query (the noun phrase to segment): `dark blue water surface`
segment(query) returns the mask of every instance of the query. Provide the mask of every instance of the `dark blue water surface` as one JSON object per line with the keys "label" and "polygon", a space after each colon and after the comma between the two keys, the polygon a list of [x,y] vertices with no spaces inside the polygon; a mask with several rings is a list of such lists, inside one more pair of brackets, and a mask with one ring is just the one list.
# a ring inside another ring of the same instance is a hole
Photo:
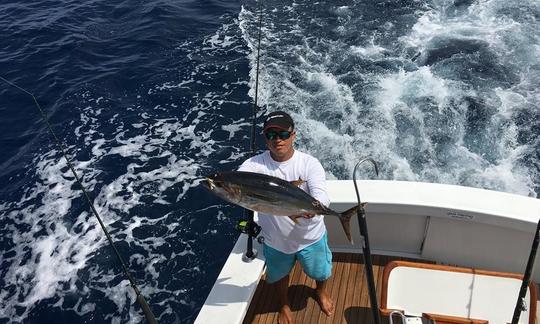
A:
{"label": "dark blue water surface", "polygon": [[[5,0],[0,4],[0,75],[33,93],[47,114],[112,235],[160,323],[190,323],[195,318],[236,239],[234,224],[243,216],[242,210],[216,199],[197,186],[198,179],[218,169],[233,170],[249,155],[252,105],[254,96],[257,23],[257,1],[33,1],[21,2]],[[382,179],[448,183],[491,189],[536,197],[540,189],[540,34],[540,5],[534,0],[453,1],[449,0],[326,2],[270,0],[262,4],[263,17],[259,103],[260,113],[283,108],[292,114],[298,125],[298,148],[319,157],[329,178],[349,179],[355,162],[368,154],[380,162]],[[29,95],[0,81],[0,310],[0,323],[142,322],[142,313],[115,257]]]}

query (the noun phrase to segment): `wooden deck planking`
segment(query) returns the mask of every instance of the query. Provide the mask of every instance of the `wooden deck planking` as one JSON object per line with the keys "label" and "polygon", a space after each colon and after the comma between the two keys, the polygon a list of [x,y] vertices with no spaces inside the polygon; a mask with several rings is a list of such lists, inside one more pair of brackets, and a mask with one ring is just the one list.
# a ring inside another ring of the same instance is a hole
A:
{"label": "wooden deck planking", "polygon": [[[343,318],[346,304],[345,299],[346,293],[349,285],[349,280],[340,280],[339,291],[338,296],[335,300],[335,313],[334,318]],[[344,266],[342,276],[342,278],[350,278],[349,273],[350,273],[351,259],[351,254],[346,254],[343,260]]]}
{"label": "wooden deck planking", "polygon": [[[360,301],[363,292],[366,288],[364,284],[362,284],[365,276],[364,266],[362,262],[362,256],[358,254],[355,257],[354,261],[356,270],[355,280],[355,287],[360,287],[353,290],[353,301]],[[349,318],[360,318],[360,307],[358,306],[351,309],[349,313]]]}
{"label": "wooden deck planking", "polygon": [[306,283],[307,276],[303,272],[300,267],[298,263],[295,265],[296,271],[295,276],[290,278],[290,282],[295,284],[289,286],[289,291],[291,310],[294,312],[298,312],[297,316],[301,316],[306,307],[306,294],[310,292],[305,288],[309,288]]}
{"label": "wooden deck planking", "polygon": [[[315,298],[315,281],[305,275],[297,262],[290,276],[289,291],[289,299],[295,323],[371,323],[372,319],[366,279],[364,272],[363,256],[359,254],[341,253],[333,253],[333,273],[327,284],[327,289],[335,304],[336,308],[335,313],[331,316],[326,316],[321,310]],[[268,284],[263,275],[243,323],[246,324],[251,323],[264,324],[277,323],[278,301],[277,296],[273,288]],[[380,304],[383,270],[385,265],[392,260],[398,260],[402,258],[382,256],[373,256],[373,267],[377,290],[377,298]]]}
{"label": "wooden deck planking", "polygon": [[[333,271],[333,276],[329,279],[331,280],[328,284],[329,286],[331,299],[335,302],[338,298],[340,280],[342,276],[344,265],[343,260],[338,260],[341,258],[334,258],[336,259],[333,263],[333,267],[335,267],[335,271]],[[323,312],[319,312],[319,323],[326,324],[332,322],[334,315],[330,316],[326,316]]]}

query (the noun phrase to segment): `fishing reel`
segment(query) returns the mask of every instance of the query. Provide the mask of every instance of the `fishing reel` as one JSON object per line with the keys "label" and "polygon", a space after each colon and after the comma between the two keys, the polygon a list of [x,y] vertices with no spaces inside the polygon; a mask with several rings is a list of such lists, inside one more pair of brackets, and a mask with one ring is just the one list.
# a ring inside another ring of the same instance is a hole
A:
{"label": "fishing reel", "polygon": [[259,243],[262,244],[264,243],[264,238],[263,236],[257,237],[260,233],[261,231],[261,227],[253,221],[251,222],[247,220],[242,220],[237,223],[236,228],[240,233],[242,233],[250,235],[254,238],[256,238]]}

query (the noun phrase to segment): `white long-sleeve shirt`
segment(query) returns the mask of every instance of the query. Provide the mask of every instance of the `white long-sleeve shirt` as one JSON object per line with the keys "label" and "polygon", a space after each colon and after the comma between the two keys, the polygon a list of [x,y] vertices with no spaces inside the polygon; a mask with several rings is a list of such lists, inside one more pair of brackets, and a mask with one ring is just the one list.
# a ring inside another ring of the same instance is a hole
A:
{"label": "white long-sleeve shirt", "polygon": [[[329,199],[326,189],[325,171],[319,161],[311,155],[295,150],[293,156],[288,160],[283,162],[279,162],[272,159],[269,151],[266,151],[247,160],[240,166],[239,171],[244,171],[260,173],[280,178],[289,181],[301,179],[306,181],[299,187],[328,207]],[[322,214],[309,219],[298,217],[298,222],[294,223],[289,217],[278,216],[274,216],[267,214],[259,213],[259,221],[266,244],[275,249],[288,254],[294,253],[318,241],[324,234],[326,230]]]}

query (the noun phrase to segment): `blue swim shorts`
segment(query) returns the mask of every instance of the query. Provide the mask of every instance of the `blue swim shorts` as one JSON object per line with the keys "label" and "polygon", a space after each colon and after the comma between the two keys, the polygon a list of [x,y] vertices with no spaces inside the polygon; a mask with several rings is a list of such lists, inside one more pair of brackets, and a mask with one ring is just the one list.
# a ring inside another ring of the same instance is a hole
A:
{"label": "blue swim shorts", "polygon": [[266,259],[266,278],[268,283],[272,283],[276,282],[289,274],[297,259],[299,261],[305,273],[311,278],[317,281],[323,281],[327,279],[331,276],[332,266],[332,255],[328,245],[327,234],[326,232],[321,239],[315,243],[293,254],[287,254],[279,251],[265,244],[264,243],[263,252]]}

